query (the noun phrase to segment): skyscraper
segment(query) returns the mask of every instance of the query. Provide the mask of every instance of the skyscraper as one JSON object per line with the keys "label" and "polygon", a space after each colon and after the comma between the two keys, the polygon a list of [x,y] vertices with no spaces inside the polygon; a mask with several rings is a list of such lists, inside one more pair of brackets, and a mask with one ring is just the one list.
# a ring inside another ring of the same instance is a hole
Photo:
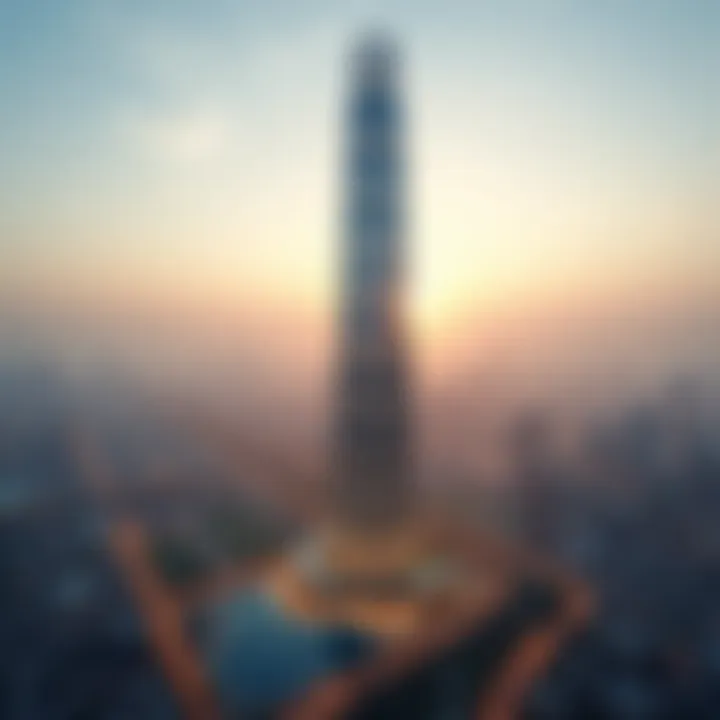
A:
{"label": "skyscraper", "polygon": [[[402,305],[405,298],[404,135],[398,56],[393,43],[374,35],[363,40],[351,58],[349,95],[346,107],[341,295],[339,312],[335,432],[332,470],[333,512],[303,519],[306,531],[295,545],[263,560],[251,592],[237,594],[212,614],[207,642],[209,663],[225,708],[265,717],[282,717],[297,720],[348,717],[375,720],[402,718],[477,717],[480,709],[493,717],[517,716],[510,708],[529,665],[509,662],[513,653],[525,654],[523,637],[566,613],[564,596],[579,595],[564,579],[537,577],[540,572],[441,509],[419,499],[414,508],[407,331]],[[507,664],[512,672],[491,691],[498,670]],[[565,625],[550,632],[552,644],[561,641]],[[529,654],[538,656],[536,642]]]}
{"label": "skyscraper", "polygon": [[406,326],[403,318],[405,253],[403,113],[397,48],[386,38],[375,36],[365,39],[351,58],[350,93],[346,108],[344,237],[340,319],[334,481],[336,509],[343,523],[364,527],[393,524],[407,507],[411,471],[410,462]]}

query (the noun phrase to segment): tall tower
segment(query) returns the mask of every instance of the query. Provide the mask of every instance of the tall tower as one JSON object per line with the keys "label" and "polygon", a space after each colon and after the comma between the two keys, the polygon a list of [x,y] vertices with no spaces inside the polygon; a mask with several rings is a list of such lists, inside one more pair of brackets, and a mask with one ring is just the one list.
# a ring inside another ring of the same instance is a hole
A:
{"label": "tall tower", "polygon": [[334,508],[326,524],[301,543],[296,556],[297,584],[285,592],[286,602],[310,616],[342,618],[345,622],[389,633],[404,632],[415,623],[420,606],[415,600],[437,585],[437,574],[432,568],[434,548],[428,549],[425,535],[411,507],[413,470],[410,444],[409,361],[404,314],[404,191],[403,124],[397,49],[385,37],[371,36],[362,41],[350,59],[350,90],[345,109],[344,197],[336,392],[331,492]]}
{"label": "tall tower", "polygon": [[404,198],[403,123],[397,49],[388,39],[374,36],[363,41],[351,59],[350,92],[346,109],[344,235],[342,262],[334,481],[336,511],[342,523],[362,530],[391,525],[400,520],[407,505],[411,470],[409,440],[408,374],[404,316]]}
{"label": "tall tower", "polygon": [[[515,551],[504,552],[498,543],[468,529],[461,518],[448,518],[425,501],[410,509],[413,474],[409,424],[408,351],[402,312],[404,264],[403,132],[397,55],[392,43],[376,38],[364,41],[352,59],[350,92],[347,107],[344,226],[333,476],[334,512],[311,528],[289,552],[258,560],[260,577],[250,591],[222,602],[210,628],[208,657],[226,710],[243,716],[318,720],[343,717],[370,718],[518,717],[523,683],[534,680],[538,659],[543,662],[576,623],[579,596],[555,597],[559,579],[537,584],[539,566],[522,567]],[[529,630],[529,645],[519,642]],[[169,655],[179,646],[173,637]],[[537,654],[539,628],[542,642]]]}

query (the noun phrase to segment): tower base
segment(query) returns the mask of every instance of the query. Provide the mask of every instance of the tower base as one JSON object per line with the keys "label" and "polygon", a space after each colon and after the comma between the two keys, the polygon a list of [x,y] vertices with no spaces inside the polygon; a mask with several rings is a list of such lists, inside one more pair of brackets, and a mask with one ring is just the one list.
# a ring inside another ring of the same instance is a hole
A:
{"label": "tower base", "polygon": [[472,596],[475,605],[479,596],[489,589],[488,579],[476,573],[474,579],[461,557],[455,556],[424,528],[414,523],[406,523],[382,532],[369,533],[339,526],[331,527],[307,539],[275,567],[268,577],[272,594],[290,613],[311,621],[348,625],[380,637],[401,637],[415,633],[424,627],[433,610],[453,603],[454,598]]}

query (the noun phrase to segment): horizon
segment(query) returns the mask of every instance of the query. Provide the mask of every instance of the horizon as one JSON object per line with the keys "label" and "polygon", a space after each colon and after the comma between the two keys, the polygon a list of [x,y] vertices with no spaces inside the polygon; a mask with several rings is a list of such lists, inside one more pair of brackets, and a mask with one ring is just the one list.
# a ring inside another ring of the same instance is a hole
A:
{"label": "horizon", "polygon": [[207,6],[156,1],[116,5],[78,0],[41,13],[33,3],[7,2],[1,12],[2,112],[0,194],[0,333],[5,350],[32,344],[63,355],[156,365],[171,362],[191,374],[222,365],[240,393],[264,370],[265,385],[322,387],[322,372],[332,363],[339,214],[341,102],[348,44],[369,18],[392,31],[402,48],[404,84],[410,120],[410,316],[420,383],[434,387],[473,382],[482,368],[513,367],[506,384],[553,385],[557,396],[614,389],[613,395],[687,375],[715,379],[713,360],[720,350],[720,293],[715,276],[719,262],[715,126],[720,97],[709,81],[720,55],[712,39],[717,10],[709,3],[563,3],[542,6],[526,1],[411,8],[402,1],[365,6],[275,2],[259,10],[220,0]]}

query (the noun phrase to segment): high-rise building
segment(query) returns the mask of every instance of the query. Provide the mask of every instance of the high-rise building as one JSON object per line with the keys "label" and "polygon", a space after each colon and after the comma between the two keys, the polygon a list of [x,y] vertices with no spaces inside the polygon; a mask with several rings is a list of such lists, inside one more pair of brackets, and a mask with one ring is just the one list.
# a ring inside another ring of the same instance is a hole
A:
{"label": "high-rise building", "polygon": [[415,497],[410,406],[409,356],[404,317],[406,240],[402,87],[397,49],[392,42],[376,35],[363,40],[351,58],[349,95],[346,106],[341,297],[339,307],[335,433],[331,477],[332,511],[303,516],[303,541],[262,560],[249,586],[210,605],[201,642],[221,709],[244,716],[293,719],[356,718],[364,720],[486,716],[511,717],[522,686],[577,622],[585,595],[572,582],[515,552]]}
{"label": "high-rise building", "polygon": [[334,489],[337,510],[343,522],[365,526],[396,522],[406,507],[411,474],[409,436],[408,375],[403,305],[405,296],[405,253],[403,111],[397,47],[384,37],[373,37],[363,42],[351,59],[350,93],[346,109],[344,238],[340,319]]}

